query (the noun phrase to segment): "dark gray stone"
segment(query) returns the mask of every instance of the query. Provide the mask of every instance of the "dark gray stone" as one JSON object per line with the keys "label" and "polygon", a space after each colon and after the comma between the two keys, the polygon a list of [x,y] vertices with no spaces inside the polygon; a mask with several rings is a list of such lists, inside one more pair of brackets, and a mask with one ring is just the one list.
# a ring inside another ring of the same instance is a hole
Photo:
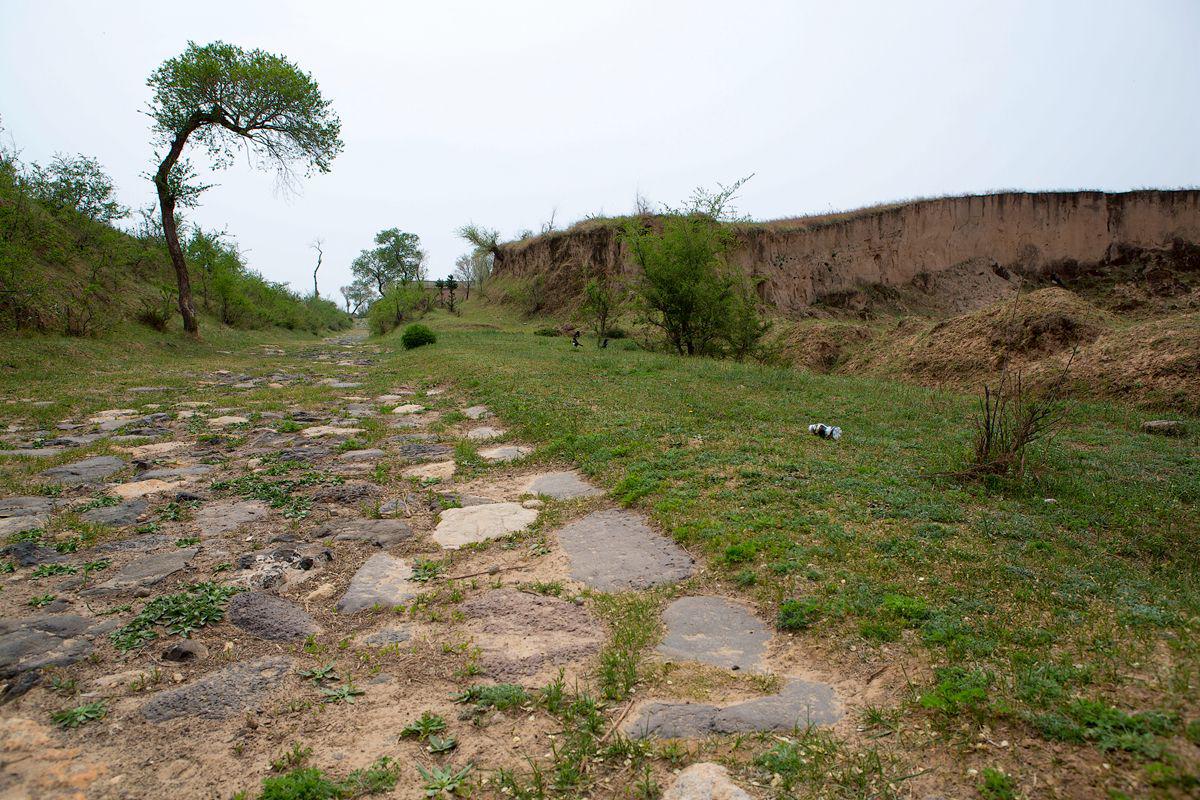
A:
{"label": "dark gray stone", "polygon": [[53,563],[60,563],[68,559],[53,548],[44,546],[32,541],[20,541],[0,548],[0,556],[11,560],[21,567],[35,566],[40,564]]}
{"label": "dark gray stone", "polygon": [[338,612],[350,614],[379,605],[386,608],[404,604],[420,591],[420,586],[410,581],[412,570],[406,562],[385,553],[377,553],[365,562],[354,575],[347,590],[337,604]]}
{"label": "dark gray stone", "polygon": [[386,456],[386,454],[383,450],[376,448],[367,448],[369,449],[354,450],[346,452],[339,456],[339,460],[346,462],[353,462],[376,461]]}
{"label": "dark gray stone", "polygon": [[626,729],[635,737],[681,738],[699,738],[715,734],[723,734],[795,730],[817,725],[832,725],[842,717],[844,712],[831,686],[792,678],[782,691],[778,694],[721,707],[705,704],[683,703],[649,703]]}
{"label": "dark gray stone", "polygon": [[230,600],[227,611],[227,618],[231,623],[257,637],[273,641],[292,641],[320,633],[321,629],[308,613],[292,603],[277,596],[260,592],[251,592],[234,595]]}
{"label": "dark gray stone", "polygon": [[669,604],[662,615],[667,632],[656,651],[664,657],[672,660],[695,661],[729,669],[762,671],[762,659],[771,635],[765,624],[741,604],[719,597],[682,597]]}
{"label": "dark gray stone", "polygon": [[320,487],[313,495],[313,499],[321,503],[351,504],[374,499],[383,492],[377,485],[364,481],[347,481],[341,484],[337,484]]}
{"label": "dark gray stone", "polygon": [[682,580],[693,574],[695,561],[672,541],[652,530],[641,515],[630,511],[613,509],[593,513],[558,530],[558,538],[571,563],[571,578],[601,591],[623,591],[631,589],[641,589]]}
{"label": "dark gray stone", "polygon": [[173,546],[175,538],[169,536],[157,534],[144,534],[127,539],[102,543],[92,548],[89,552],[96,554],[103,554],[127,552],[138,552],[147,553],[168,546]]}
{"label": "dark gray stone", "polygon": [[452,456],[453,450],[449,446],[429,443],[413,443],[402,445],[397,449],[397,455],[402,459],[412,462],[420,462],[442,460]]}
{"label": "dark gray stone", "polygon": [[137,498],[115,506],[94,508],[80,515],[82,520],[91,523],[121,527],[135,524],[138,520],[148,509],[148,501],[143,498]]}
{"label": "dark gray stone", "polygon": [[140,709],[141,715],[151,722],[161,722],[185,716],[193,716],[208,719],[223,719],[252,710],[275,689],[282,685],[292,668],[293,660],[283,657],[267,657],[252,661],[239,663],[222,668],[186,685],[161,691],[152,696]]}
{"label": "dark gray stone", "polygon": [[159,479],[164,480],[177,480],[207,475],[215,470],[215,466],[204,464],[196,464],[188,466],[149,470],[138,475],[137,480]]}
{"label": "dark gray stone", "polygon": [[377,631],[368,635],[363,638],[363,643],[369,646],[379,647],[383,647],[405,643],[411,639],[411,630],[406,626],[404,627],[390,628]]}
{"label": "dark gray stone", "polygon": [[115,621],[100,623],[93,619],[71,614],[42,614],[11,620],[0,620],[0,678],[7,678],[25,671],[52,666],[63,666],[74,663],[89,655],[93,649],[92,638],[116,626]]}
{"label": "dark gray stone", "polygon": [[5,518],[36,515],[50,515],[58,505],[58,501],[53,498],[38,496],[19,496],[0,499],[0,519]]}
{"label": "dark gray stone", "polygon": [[0,518],[0,538],[6,538],[15,534],[23,533],[46,527],[50,520],[48,516],[25,515],[5,518]]}
{"label": "dark gray stone", "polygon": [[84,596],[103,596],[115,594],[155,585],[167,577],[185,568],[198,552],[199,547],[190,547],[141,556],[118,570],[112,577],[92,588],[79,593]]}
{"label": "dark gray stone", "polygon": [[102,481],[116,473],[126,466],[124,460],[111,456],[98,456],[45,470],[39,475],[61,485],[81,485],[97,483]]}
{"label": "dark gray stone", "polygon": [[317,529],[315,535],[319,538],[334,537],[334,541],[352,541],[367,542],[379,547],[386,547],[408,539],[413,535],[411,527],[404,521],[397,519],[342,519],[329,522]]}

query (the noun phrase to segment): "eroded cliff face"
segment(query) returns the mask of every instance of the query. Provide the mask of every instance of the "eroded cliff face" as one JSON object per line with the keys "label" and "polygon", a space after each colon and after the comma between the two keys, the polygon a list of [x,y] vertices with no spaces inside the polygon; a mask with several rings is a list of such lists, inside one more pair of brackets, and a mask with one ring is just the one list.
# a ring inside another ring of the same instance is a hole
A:
{"label": "eroded cliff face", "polygon": [[[736,243],[729,255],[730,261],[761,281],[760,297],[786,314],[799,312],[822,298],[872,285],[903,286],[922,274],[933,274],[982,259],[1021,275],[1044,276],[1052,272],[1066,276],[1119,260],[1126,251],[1167,249],[1177,241],[1200,244],[1200,190],[1168,191],[1151,190],[1122,193],[1080,192],[1010,193],[937,199],[844,215],[830,221],[819,218],[735,227]],[[496,260],[496,275],[517,278],[539,278],[550,306],[566,304],[579,293],[590,269],[615,274],[632,272],[615,226],[594,223],[502,246]]]}

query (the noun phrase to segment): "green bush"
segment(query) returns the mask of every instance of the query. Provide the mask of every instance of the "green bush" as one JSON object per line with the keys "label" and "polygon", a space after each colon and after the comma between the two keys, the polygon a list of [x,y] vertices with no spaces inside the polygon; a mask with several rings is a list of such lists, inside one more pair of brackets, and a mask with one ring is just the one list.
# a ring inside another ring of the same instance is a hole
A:
{"label": "green bush", "polygon": [[809,598],[801,600],[786,600],[780,606],[777,619],[777,627],[782,630],[792,631],[808,629],[821,615],[821,606],[818,600]]}
{"label": "green bush", "polygon": [[547,337],[555,337],[559,336],[559,332],[556,328],[550,327],[543,327],[534,331],[535,335]]}
{"label": "green bush", "polygon": [[402,335],[402,343],[405,349],[413,349],[424,345],[436,343],[436,336],[432,330],[425,326],[420,324],[412,324],[405,329]]}

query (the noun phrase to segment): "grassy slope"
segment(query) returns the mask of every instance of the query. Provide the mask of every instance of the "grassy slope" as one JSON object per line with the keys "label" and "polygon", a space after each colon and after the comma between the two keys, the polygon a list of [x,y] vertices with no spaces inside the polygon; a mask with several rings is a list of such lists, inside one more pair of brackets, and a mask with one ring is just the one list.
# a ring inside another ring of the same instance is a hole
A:
{"label": "grassy slope", "polygon": [[[868,675],[879,665],[901,665],[914,690],[890,718],[907,730],[932,725],[933,740],[896,736],[870,746],[898,751],[911,763],[995,763],[1019,774],[1057,775],[1129,792],[1155,774],[1161,784],[1197,769],[1196,749],[1183,738],[1182,724],[1199,716],[1197,626],[1200,607],[1196,547],[1200,474],[1195,468],[1195,439],[1171,440],[1138,434],[1136,412],[1110,405],[1077,405],[1061,435],[1039,455],[1040,477],[1024,485],[983,488],[925,476],[956,465],[968,446],[972,398],[884,381],[653,354],[622,348],[572,350],[568,339],[531,336],[542,321],[516,321],[503,310],[471,303],[463,318],[437,313],[425,320],[442,334],[438,345],[402,352],[394,335],[378,341],[385,350],[364,391],[383,391],[401,381],[451,380],[489,406],[538,449],[536,460],[576,462],[624,503],[642,508],[715,570],[718,587],[751,598],[770,618],[784,599],[810,600],[812,626],[796,634],[823,670]],[[0,392],[6,399],[52,399],[51,406],[0,405],[0,421],[35,418],[49,424],[71,413],[127,404],[129,385],[172,384],[218,368],[268,375],[273,361],[257,354],[257,345],[273,341],[294,352],[311,337],[217,332],[202,344],[138,334],[130,344],[45,338],[5,340]],[[842,425],[847,434],[839,444],[810,437],[805,427],[815,420]],[[1126,717],[1077,699],[1102,700],[1125,712],[1162,711],[1168,719]],[[1011,739],[1019,748],[974,752],[981,729],[994,740]]]}
{"label": "grassy slope", "polygon": [[[626,503],[647,508],[660,523],[770,613],[786,598],[811,599],[817,621],[804,635],[830,662],[851,668],[883,644],[927,667],[949,666],[963,669],[933,677],[918,667],[918,698],[948,730],[972,718],[1052,740],[1078,740],[1107,749],[1103,759],[1137,771],[1172,750],[1194,773],[1196,750],[1179,736],[1183,722],[1200,716],[1196,695],[1200,585],[1197,579],[1200,485],[1194,439],[1172,440],[1139,434],[1137,411],[1105,404],[1076,404],[1062,433],[1038,453],[1038,477],[1019,485],[965,486],[927,475],[958,466],[969,447],[974,398],[879,380],[592,347],[574,353],[568,340],[497,331],[462,333],[464,322],[434,318],[430,324],[445,331],[436,348],[397,356],[396,371],[455,380],[471,390],[550,457],[575,461]],[[1101,700],[1127,712],[1154,710],[1180,715],[1172,736],[1157,738],[1142,721],[1076,702],[1077,698]],[[805,427],[817,420],[843,426],[846,438],[834,444],[808,435]]]}

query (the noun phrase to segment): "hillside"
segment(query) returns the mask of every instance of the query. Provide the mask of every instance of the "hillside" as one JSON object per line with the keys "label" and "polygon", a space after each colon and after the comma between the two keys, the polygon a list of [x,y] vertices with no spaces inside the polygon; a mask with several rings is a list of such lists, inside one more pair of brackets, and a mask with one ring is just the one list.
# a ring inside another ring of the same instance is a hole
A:
{"label": "hillside", "polygon": [[[69,206],[54,206],[34,196],[18,162],[8,155],[0,158],[0,335],[31,332],[89,336],[102,335],[133,321],[162,332],[178,326],[175,298],[176,280],[162,239],[150,217],[136,236],[91,218]],[[240,328],[280,327],[311,332],[349,327],[351,319],[331,302],[303,297],[249,269],[235,246],[223,237],[193,230],[187,243],[192,281],[201,310],[210,316],[209,325],[224,324]]]}

